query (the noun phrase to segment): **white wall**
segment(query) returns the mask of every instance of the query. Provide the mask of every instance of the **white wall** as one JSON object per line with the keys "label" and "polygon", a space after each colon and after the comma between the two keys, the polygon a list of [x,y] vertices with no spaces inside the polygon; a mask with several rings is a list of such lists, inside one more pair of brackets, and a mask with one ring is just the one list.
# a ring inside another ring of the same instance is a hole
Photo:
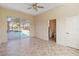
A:
{"label": "white wall", "polygon": [[[35,21],[35,31],[36,37],[41,39],[48,40],[48,26],[47,28],[48,24],[48,20],[43,19],[40,19],[40,18],[36,16]],[[40,17],[42,18],[44,16]]]}

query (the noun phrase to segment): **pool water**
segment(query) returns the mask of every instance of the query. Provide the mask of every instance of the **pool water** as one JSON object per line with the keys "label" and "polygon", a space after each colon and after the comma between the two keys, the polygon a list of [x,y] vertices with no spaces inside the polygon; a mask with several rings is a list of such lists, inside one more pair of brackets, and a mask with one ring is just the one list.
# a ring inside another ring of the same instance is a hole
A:
{"label": "pool water", "polygon": [[14,31],[8,32],[8,40],[11,40],[22,39],[28,38],[30,36],[30,32],[28,30],[26,31],[22,30],[24,31]]}

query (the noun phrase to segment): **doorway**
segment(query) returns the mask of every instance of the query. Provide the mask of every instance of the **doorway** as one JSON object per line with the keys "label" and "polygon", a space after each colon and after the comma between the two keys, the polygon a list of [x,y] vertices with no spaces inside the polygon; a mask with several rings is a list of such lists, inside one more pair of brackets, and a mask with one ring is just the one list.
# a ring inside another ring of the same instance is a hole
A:
{"label": "doorway", "polygon": [[52,40],[56,42],[56,19],[53,19],[49,21],[49,39]]}
{"label": "doorway", "polygon": [[21,39],[19,40],[24,39],[31,37],[30,36],[30,21],[29,20],[25,20],[18,18],[12,17],[8,17],[7,20],[7,29],[8,39],[9,41],[14,40],[16,40]]}

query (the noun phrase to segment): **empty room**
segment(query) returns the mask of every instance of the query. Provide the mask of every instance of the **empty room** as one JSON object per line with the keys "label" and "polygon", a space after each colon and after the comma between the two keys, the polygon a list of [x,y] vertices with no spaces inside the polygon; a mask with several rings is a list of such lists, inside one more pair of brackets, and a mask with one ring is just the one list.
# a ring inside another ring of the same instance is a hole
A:
{"label": "empty room", "polygon": [[73,3],[0,3],[0,56],[79,56],[79,4]]}

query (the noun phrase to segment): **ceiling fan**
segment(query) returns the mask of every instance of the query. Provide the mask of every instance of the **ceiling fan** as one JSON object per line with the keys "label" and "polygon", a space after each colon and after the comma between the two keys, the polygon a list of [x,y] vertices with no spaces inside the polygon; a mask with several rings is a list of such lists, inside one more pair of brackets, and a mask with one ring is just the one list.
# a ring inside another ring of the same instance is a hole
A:
{"label": "ceiling fan", "polygon": [[39,8],[45,8],[42,6],[38,5],[38,3],[34,3],[29,6],[32,6],[26,9],[35,9],[33,10],[38,11]]}

